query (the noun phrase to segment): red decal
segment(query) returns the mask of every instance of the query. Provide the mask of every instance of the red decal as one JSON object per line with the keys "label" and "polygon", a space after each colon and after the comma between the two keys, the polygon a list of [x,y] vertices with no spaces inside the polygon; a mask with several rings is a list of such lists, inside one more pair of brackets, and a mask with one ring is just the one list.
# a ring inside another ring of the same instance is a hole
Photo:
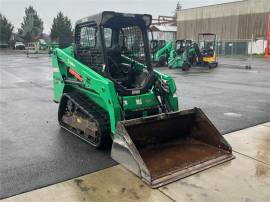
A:
{"label": "red decal", "polygon": [[83,80],[81,76],[71,68],[69,68],[69,73],[76,77],[81,83]]}

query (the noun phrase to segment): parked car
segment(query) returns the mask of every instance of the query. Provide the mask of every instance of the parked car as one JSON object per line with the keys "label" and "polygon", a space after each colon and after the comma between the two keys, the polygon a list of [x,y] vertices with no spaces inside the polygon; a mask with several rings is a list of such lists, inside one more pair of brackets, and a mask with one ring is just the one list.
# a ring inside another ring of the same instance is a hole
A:
{"label": "parked car", "polygon": [[14,49],[25,50],[25,46],[23,42],[16,42],[13,48]]}

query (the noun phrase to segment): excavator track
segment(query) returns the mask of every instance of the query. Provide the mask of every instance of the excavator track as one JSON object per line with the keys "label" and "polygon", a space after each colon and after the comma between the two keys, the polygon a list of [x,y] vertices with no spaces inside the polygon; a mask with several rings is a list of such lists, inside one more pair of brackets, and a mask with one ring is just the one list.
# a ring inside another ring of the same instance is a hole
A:
{"label": "excavator track", "polygon": [[101,108],[79,92],[73,92],[71,93],[67,93],[63,94],[60,104],[58,114],[58,120],[61,127],[85,141],[95,147],[100,148],[104,148],[110,145],[111,141],[110,134],[110,124],[109,117],[106,111]]}

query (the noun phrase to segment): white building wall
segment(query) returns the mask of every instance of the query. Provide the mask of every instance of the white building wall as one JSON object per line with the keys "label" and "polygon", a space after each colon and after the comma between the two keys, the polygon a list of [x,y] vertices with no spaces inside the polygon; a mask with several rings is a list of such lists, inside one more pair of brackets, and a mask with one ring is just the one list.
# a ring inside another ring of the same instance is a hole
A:
{"label": "white building wall", "polygon": [[176,32],[166,32],[156,31],[154,32],[153,33],[153,39],[158,40],[173,41],[175,41],[176,37]]}
{"label": "white building wall", "polygon": [[267,42],[266,40],[260,39],[261,40],[252,41],[254,42],[249,42],[248,47],[248,54],[264,54]]}

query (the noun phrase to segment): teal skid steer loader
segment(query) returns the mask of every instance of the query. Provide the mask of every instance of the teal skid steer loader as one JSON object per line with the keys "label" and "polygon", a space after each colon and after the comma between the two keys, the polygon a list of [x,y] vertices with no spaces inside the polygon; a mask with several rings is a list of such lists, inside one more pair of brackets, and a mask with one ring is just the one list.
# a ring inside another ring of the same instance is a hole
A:
{"label": "teal skid steer loader", "polygon": [[52,60],[53,68],[54,101],[59,102],[58,119],[60,125],[63,129],[87,142],[97,148],[105,148],[111,145],[111,155],[114,160],[124,166],[154,188],[187,176],[232,159],[232,150],[230,146],[202,111],[198,108],[182,111],[178,111],[178,98],[176,94],[176,87],[173,78],[153,69],[151,65],[151,58],[147,31],[152,20],[151,15],[141,14],[118,13],[106,11],[99,14],[81,19],[76,22],[73,45],[64,49],[54,48]]}

